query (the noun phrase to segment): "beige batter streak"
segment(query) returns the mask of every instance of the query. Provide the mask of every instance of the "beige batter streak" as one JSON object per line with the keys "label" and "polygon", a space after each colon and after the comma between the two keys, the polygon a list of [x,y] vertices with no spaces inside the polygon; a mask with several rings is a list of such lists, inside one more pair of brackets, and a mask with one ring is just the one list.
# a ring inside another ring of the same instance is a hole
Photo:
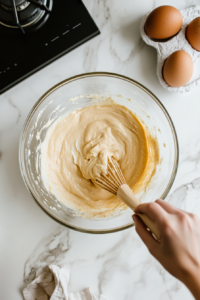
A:
{"label": "beige batter streak", "polygon": [[127,108],[114,104],[99,106],[90,106],[69,115],[50,127],[42,147],[42,176],[45,187],[59,200],[69,207],[75,210],[77,214],[87,218],[100,217],[100,218],[110,216],[120,211],[127,209],[127,206],[123,203],[119,199],[103,189],[95,185],[89,180],[107,171],[107,158],[112,157],[118,161],[127,182],[135,193],[140,192],[145,189],[154,174],[159,160],[158,147],[156,141],[148,132],[138,119]]}

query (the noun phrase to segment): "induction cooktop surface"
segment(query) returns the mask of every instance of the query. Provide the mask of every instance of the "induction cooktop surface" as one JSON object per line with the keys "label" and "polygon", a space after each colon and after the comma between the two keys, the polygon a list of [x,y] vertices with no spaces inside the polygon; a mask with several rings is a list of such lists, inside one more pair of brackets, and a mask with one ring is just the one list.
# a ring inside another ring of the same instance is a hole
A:
{"label": "induction cooktop surface", "polygon": [[0,94],[25,78],[53,61],[68,52],[97,35],[101,32],[91,17],[81,0],[30,0],[29,2],[24,0],[0,0],[0,42],[1,46],[0,67]]}

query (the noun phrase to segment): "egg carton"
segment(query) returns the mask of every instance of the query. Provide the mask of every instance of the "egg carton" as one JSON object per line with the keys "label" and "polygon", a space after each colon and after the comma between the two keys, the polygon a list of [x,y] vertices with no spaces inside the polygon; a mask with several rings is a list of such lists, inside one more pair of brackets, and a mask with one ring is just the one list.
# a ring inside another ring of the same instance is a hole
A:
{"label": "egg carton", "polygon": [[[183,21],[182,27],[178,34],[169,40],[165,42],[158,42],[154,41],[145,33],[144,26],[147,18],[150,12],[143,17],[140,28],[141,36],[145,43],[157,49],[157,75],[162,86],[166,89],[171,92],[176,92],[183,93],[188,92],[199,86],[200,86],[200,66],[197,62],[200,58],[200,52],[191,47],[185,36],[185,32],[187,27],[192,20],[200,16],[200,6],[193,6],[186,9],[180,11],[182,15]],[[185,85],[181,87],[172,87],[167,84],[163,78],[162,71],[165,60],[174,52],[178,50],[183,50],[188,53],[191,57],[194,65],[194,69],[192,77],[189,82]]]}

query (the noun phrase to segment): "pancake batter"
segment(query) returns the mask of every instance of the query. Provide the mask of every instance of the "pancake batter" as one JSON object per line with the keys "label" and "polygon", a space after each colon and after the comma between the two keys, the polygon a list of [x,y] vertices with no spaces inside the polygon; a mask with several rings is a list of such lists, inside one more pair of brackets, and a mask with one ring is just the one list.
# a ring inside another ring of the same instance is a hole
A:
{"label": "pancake batter", "polygon": [[114,196],[100,187],[93,184],[89,179],[94,178],[107,171],[107,158],[112,157],[119,163],[128,185],[133,189],[133,192],[141,192],[152,178],[159,160],[158,150],[156,141],[146,132],[140,121],[126,108],[116,104],[111,104],[107,105],[96,105],[84,108],[60,119],[50,127],[42,147],[42,176],[45,187],[49,191],[68,207],[74,209],[77,214],[87,218],[100,217],[100,218],[110,216],[123,210],[127,209],[127,206]]}

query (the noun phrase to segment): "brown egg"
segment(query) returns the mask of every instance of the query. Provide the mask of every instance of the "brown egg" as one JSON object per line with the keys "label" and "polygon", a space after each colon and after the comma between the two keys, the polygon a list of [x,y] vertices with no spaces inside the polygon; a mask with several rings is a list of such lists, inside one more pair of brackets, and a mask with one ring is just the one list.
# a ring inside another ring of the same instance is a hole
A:
{"label": "brown egg", "polygon": [[186,30],[186,37],[188,40],[188,41],[193,48],[198,51],[200,51],[200,17],[198,17],[191,21],[191,22],[188,26]]}
{"label": "brown egg", "polygon": [[162,6],[158,7],[151,12],[147,18],[144,28],[148,36],[154,39],[166,39],[171,37],[178,33],[182,26],[183,20],[182,16],[179,10],[178,10],[172,6],[169,6],[165,5],[167,6]]}
{"label": "brown egg", "polygon": [[186,52],[182,50],[178,50],[170,55],[165,62],[163,69],[163,75],[164,79],[170,86],[175,87],[179,87],[183,86],[191,79],[193,72],[193,64],[191,56]]}

